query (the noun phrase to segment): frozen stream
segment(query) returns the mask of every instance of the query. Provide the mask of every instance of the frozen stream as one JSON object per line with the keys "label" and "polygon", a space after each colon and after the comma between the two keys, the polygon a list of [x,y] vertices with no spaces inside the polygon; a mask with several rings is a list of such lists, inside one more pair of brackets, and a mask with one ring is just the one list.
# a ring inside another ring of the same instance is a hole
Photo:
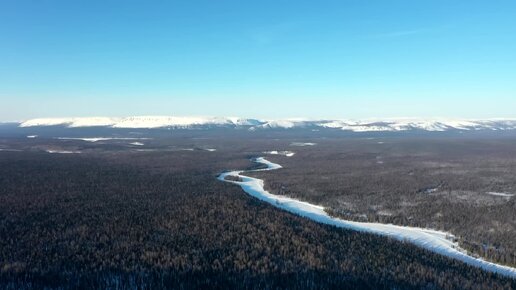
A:
{"label": "frozen stream", "polygon": [[[453,241],[453,235],[449,233],[428,229],[387,224],[349,221],[330,216],[325,212],[324,207],[312,204],[284,196],[276,195],[270,193],[264,189],[264,184],[263,180],[242,175],[245,171],[232,171],[223,173],[218,176],[219,180],[239,185],[245,192],[252,196],[268,203],[276,207],[320,223],[331,225],[342,228],[381,235],[396,239],[396,240],[409,242],[423,248],[483,269],[492,272],[497,273],[514,278],[516,278],[516,268],[501,265],[490,262],[468,255],[467,252],[459,247],[457,242]],[[271,162],[260,156],[252,161],[263,164],[268,168],[247,171],[248,172],[264,171],[280,169],[283,166]],[[233,181],[224,179],[228,176],[240,177],[243,181]]]}

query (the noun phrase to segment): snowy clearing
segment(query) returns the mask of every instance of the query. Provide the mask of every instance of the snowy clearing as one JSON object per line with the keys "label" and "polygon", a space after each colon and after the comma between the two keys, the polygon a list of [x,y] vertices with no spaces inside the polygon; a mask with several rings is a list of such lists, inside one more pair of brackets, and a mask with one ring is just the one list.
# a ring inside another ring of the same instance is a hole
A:
{"label": "snowy clearing", "polygon": [[[471,256],[454,241],[454,236],[450,233],[428,229],[421,228],[400,226],[389,224],[359,222],[349,221],[334,217],[329,216],[323,207],[284,196],[276,195],[272,194],[264,189],[264,182],[263,180],[242,175],[245,171],[231,171],[223,173],[218,176],[218,180],[239,185],[245,192],[252,196],[268,203],[276,207],[320,223],[357,231],[376,234],[388,237],[404,242],[409,242],[420,247],[445,256],[451,258],[459,260],[467,264],[478,267],[487,271],[500,274],[509,277],[516,278],[516,268],[501,265],[486,261],[482,259]],[[254,159],[255,162],[263,164],[268,168],[247,171],[247,172],[275,170],[283,167],[279,164],[273,163],[261,157]],[[235,178],[241,178],[242,181],[227,180],[228,175]]]}
{"label": "snowy clearing", "polygon": [[275,150],[271,151],[266,151],[262,153],[266,154],[277,155],[282,155],[287,157],[291,157],[295,155],[295,153],[291,151],[280,151]]}

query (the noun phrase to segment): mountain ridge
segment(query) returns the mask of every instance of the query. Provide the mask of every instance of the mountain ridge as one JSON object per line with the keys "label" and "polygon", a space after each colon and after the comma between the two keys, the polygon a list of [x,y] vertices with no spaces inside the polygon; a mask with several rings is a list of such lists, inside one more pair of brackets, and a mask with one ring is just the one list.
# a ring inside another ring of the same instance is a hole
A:
{"label": "mountain ridge", "polygon": [[165,116],[134,116],[130,117],[88,117],[66,118],[37,118],[17,123],[19,127],[31,127],[64,126],[70,128],[97,127],[122,128],[143,128],[147,129],[162,128],[177,128],[186,129],[204,127],[215,127],[244,128],[252,130],[308,128],[317,129],[333,129],[357,132],[391,132],[419,130],[424,131],[471,131],[488,130],[495,131],[516,130],[516,119],[462,119],[440,118],[413,118],[352,120],[338,119],[278,119],[274,120],[232,117],[193,117]]}

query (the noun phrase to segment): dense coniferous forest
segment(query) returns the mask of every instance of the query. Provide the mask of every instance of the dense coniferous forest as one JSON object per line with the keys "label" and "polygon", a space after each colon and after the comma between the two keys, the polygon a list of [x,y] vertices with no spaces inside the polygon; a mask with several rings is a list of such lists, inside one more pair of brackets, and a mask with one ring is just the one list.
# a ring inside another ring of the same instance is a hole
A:
{"label": "dense coniferous forest", "polygon": [[498,263],[516,266],[516,160],[516,138],[473,138],[467,137],[427,138],[378,138],[324,140],[316,146],[299,150],[294,159],[275,155],[268,158],[283,165],[284,169],[273,172],[253,173],[266,181],[265,186],[274,193],[288,195],[326,206],[331,214],[351,220],[390,223],[437,229],[451,232],[457,236],[462,247],[475,254]]}
{"label": "dense coniferous forest", "polygon": [[256,289],[349,289],[416,288],[439,289],[508,289],[516,287],[515,281],[476,269],[407,244],[376,236],[324,226],[281,211],[247,196],[236,186],[217,181],[216,174],[226,169],[252,167],[248,159],[255,145],[240,144],[238,152],[223,151],[217,153],[202,151],[147,152],[119,151],[109,147],[105,151],[80,154],[50,154],[43,152],[0,152],[0,289],[89,289],[93,288],[120,289],[210,288],[215,289],[241,288]]}

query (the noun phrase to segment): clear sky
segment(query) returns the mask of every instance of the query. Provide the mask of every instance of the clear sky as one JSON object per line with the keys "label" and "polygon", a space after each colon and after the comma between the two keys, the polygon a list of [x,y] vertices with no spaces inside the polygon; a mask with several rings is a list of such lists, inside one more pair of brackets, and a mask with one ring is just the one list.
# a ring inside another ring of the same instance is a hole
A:
{"label": "clear sky", "polygon": [[0,0],[0,120],[20,120],[36,117],[161,115],[197,115],[272,118],[290,117],[329,118],[434,117],[488,118],[493,117],[516,117],[516,1],[386,0],[291,1],[277,0],[246,1],[206,0],[163,1],[65,0]]}

